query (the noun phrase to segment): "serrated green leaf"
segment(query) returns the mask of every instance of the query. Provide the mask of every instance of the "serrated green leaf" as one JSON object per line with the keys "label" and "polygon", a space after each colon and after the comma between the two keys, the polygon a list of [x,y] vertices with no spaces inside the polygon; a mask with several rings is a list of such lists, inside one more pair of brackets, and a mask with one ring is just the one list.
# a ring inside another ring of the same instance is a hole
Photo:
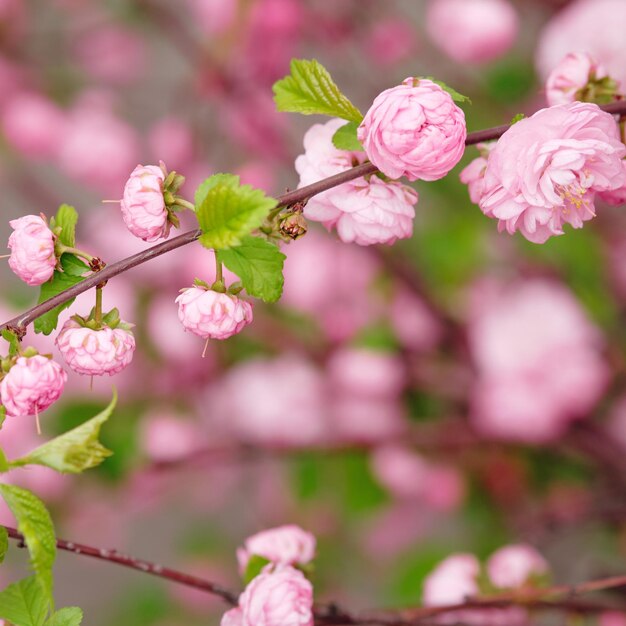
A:
{"label": "serrated green leaf", "polygon": [[243,576],[243,580],[246,585],[252,581],[255,577],[259,575],[264,567],[272,561],[266,558],[259,555],[253,554],[250,558]]}
{"label": "serrated green leaf", "polygon": [[0,565],[4,561],[6,554],[8,550],[8,531],[4,526],[0,526]]}
{"label": "serrated green leaf", "polygon": [[107,407],[100,413],[88,421],[40,446],[25,456],[11,462],[9,467],[19,467],[27,465],[43,465],[62,473],[80,473],[99,464],[106,458],[112,455],[112,452],[103,446],[98,439],[101,427],[110,417],[115,407],[117,400],[117,394],[114,390],[113,398]]}
{"label": "serrated green leaf", "polygon": [[[86,265],[73,254],[63,254],[61,258],[61,264],[63,272],[55,270],[52,278],[47,282],[41,285],[38,304],[43,302],[83,280],[82,274],[88,269]],[[73,303],[74,299],[60,305],[38,318],[34,322],[34,329],[36,333],[41,333],[48,335],[55,330],[58,324],[58,320],[59,314]]]}
{"label": "serrated green leaf", "polygon": [[470,98],[460,93],[442,81],[436,80],[433,76],[428,76],[427,79],[430,80],[441,87],[445,91],[450,94],[454,102],[473,104]]}
{"label": "serrated green leaf", "polygon": [[238,187],[240,180],[238,176],[226,173],[217,173],[206,179],[199,185],[195,193],[194,202],[197,208],[204,201],[209,191],[214,187],[219,184],[232,187]]}
{"label": "serrated green leaf", "polygon": [[45,626],[80,626],[83,618],[83,611],[77,607],[65,607],[56,612],[45,622]]}
{"label": "serrated green leaf", "polygon": [[59,208],[54,218],[54,227],[61,227],[61,231],[59,235],[59,239],[62,244],[69,247],[75,247],[75,231],[78,219],[78,214],[74,207],[63,203]]}
{"label": "serrated green leaf", "polygon": [[284,282],[283,271],[285,256],[277,246],[259,237],[246,236],[240,246],[220,251],[218,257],[227,267],[240,278],[244,288],[249,295],[259,298],[267,302],[276,302],[282,294]]}
{"label": "serrated green leaf", "polygon": [[31,563],[40,586],[40,590],[50,603],[52,602],[52,568],[56,555],[56,541],[54,527],[48,511],[42,501],[32,493],[22,488],[12,485],[0,483],[0,493],[16,518],[19,532],[22,533],[31,558]]}
{"label": "serrated green leaf", "polygon": [[263,192],[248,185],[239,185],[239,177],[231,175],[218,174],[204,182],[201,186],[204,197],[196,207],[196,213],[199,225],[203,233],[198,240],[205,247],[217,250],[239,245],[244,237],[249,235],[251,231],[260,226],[269,213],[277,204],[276,200],[266,196]]}
{"label": "serrated green leaf", "polygon": [[278,111],[293,112],[307,115],[312,114],[319,114],[342,118],[353,122],[360,123],[364,117],[361,113],[339,89],[326,69],[316,59],[304,60],[292,59],[290,66],[291,74],[273,84],[274,98]]}
{"label": "serrated green leaf", "polygon": [[359,124],[356,122],[348,122],[348,123],[340,127],[335,133],[332,138],[333,145],[338,149],[352,151],[363,151],[364,149],[357,137],[357,131]]}
{"label": "serrated green leaf", "polygon": [[35,577],[29,577],[9,586],[0,593],[0,618],[8,621],[15,626],[43,626],[50,606],[50,602],[41,591],[39,583]]}

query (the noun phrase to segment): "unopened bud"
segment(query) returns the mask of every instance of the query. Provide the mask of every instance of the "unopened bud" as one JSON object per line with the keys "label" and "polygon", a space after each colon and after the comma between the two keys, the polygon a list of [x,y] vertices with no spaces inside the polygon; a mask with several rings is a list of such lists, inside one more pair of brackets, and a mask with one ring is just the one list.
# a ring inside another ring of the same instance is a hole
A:
{"label": "unopened bud", "polygon": [[307,223],[304,217],[301,213],[294,213],[281,220],[279,228],[281,234],[293,240],[295,240],[307,233],[308,227]]}

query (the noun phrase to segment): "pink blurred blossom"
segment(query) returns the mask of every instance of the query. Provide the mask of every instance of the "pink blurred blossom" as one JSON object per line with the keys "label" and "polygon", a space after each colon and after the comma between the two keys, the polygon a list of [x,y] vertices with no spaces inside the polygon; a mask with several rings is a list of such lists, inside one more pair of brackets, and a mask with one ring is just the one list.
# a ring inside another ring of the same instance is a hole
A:
{"label": "pink blurred blossom", "polygon": [[404,347],[416,351],[429,351],[436,347],[442,338],[443,330],[439,322],[419,298],[405,288],[398,288],[391,302],[389,312],[391,324],[397,337]]}
{"label": "pink blurred blossom", "polygon": [[55,156],[59,146],[67,130],[66,116],[62,110],[48,98],[35,93],[19,92],[7,101],[2,112],[1,122],[4,135],[9,143],[26,157],[38,159],[49,159]]}
{"label": "pink blurred blossom", "polygon": [[614,611],[606,611],[600,614],[598,622],[598,626],[626,626],[626,615],[624,612]]}
{"label": "pink blurred blossom", "polygon": [[535,279],[510,284],[506,287],[493,285],[491,291],[479,290],[481,301],[474,309],[474,315],[469,327],[469,342],[478,372],[478,379],[473,392],[472,420],[477,429],[487,435],[537,442],[548,441],[560,435],[572,420],[584,417],[602,395],[609,378],[609,370],[601,354],[602,340],[596,328],[589,322],[579,304],[563,286],[546,280]]}
{"label": "pink blurred blossom", "polygon": [[518,230],[529,240],[535,243],[543,243],[552,236],[563,234],[563,226],[566,222],[575,228],[581,228],[586,221],[596,216],[594,202],[596,193],[616,190],[626,184],[622,159],[626,153],[626,147],[620,142],[617,124],[611,115],[602,111],[595,104],[574,102],[541,110],[533,115],[514,124],[499,140],[489,155],[484,177],[480,208],[488,216],[499,220],[498,229],[512,234]]}
{"label": "pink blurred blossom", "polygon": [[626,22],[626,4],[621,0],[574,0],[554,16],[542,30],[536,52],[536,63],[541,75],[544,80],[566,54],[574,52],[586,52],[605,68],[609,75],[626,86],[626,65],[623,60],[626,55],[626,39],[624,35],[624,26]]}
{"label": "pink blurred blossom", "polygon": [[150,129],[148,136],[148,142],[154,162],[164,161],[174,170],[181,174],[186,176],[185,168],[193,162],[194,152],[194,133],[188,124],[176,116],[167,116],[157,121]]}
{"label": "pink blurred blossom", "polygon": [[546,575],[549,570],[549,565],[543,557],[535,548],[526,544],[516,544],[502,547],[491,555],[486,564],[487,573],[491,581],[496,587],[516,589],[523,586],[534,577]]}
{"label": "pink blurred blossom", "polygon": [[332,423],[332,432],[334,440],[352,443],[373,443],[398,437],[406,430],[405,410],[400,400],[391,398],[361,397],[357,395],[347,394],[339,394],[331,399]]}
{"label": "pink blurred blossom", "polygon": [[511,48],[517,37],[519,25],[516,12],[508,0],[431,0],[428,6],[426,17],[426,25],[428,33],[434,43],[453,60],[459,63],[482,63],[495,60],[505,54]]}
{"label": "pink blurred blossom", "polygon": [[392,66],[406,60],[415,52],[417,36],[415,31],[407,21],[394,17],[389,17],[376,21],[368,34],[368,38],[365,42],[365,51],[372,63],[383,67]]}
{"label": "pink blurred blossom", "polygon": [[146,51],[142,38],[134,31],[116,24],[105,24],[80,35],[74,45],[74,54],[78,63],[89,76],[97,80],[101,80],[124,84],[132,82],[139,78],[145,67]]}
{"label": "pink blurred blossom", "polygon": [[233,23],[237,15],[238,5],[237,0],[186,0],[193,17],[194,24],[200,28],[205,34],[212,35],[217,35],[228,29]]}
{"label": "pink blurred blossom", "polygon": [[154,462],[165,462],[178,460],[190,455],[198,446],[198,427],[189,420],[165,411],[156,411],[143,416],[140,425],[139,442],[145,454]]}

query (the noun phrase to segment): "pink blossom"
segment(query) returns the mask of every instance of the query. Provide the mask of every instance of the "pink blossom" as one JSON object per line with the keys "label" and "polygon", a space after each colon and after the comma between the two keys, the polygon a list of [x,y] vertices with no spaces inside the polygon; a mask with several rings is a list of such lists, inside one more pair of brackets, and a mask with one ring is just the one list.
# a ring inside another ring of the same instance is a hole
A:
{"label": "pink blossom", "polygon": [[389,309],[390,321],[396,336],[403,346],[410,350],[417,351],[425,351],[432,350],[442,338],[443,330],[440,323],[427,307],[422,300],[406,289],[399,288],[393,298]]}
{"label": "pink blossom", "polygon": [[512,234],[518,229],[531,242],[544,243],[550,236],[563,234],[563,224],[568,223],[576,229],[595,216],[594,202],[596,193],[618,189],[626,183],[622,159],[626,153],[626,148],[619,139],[618,128],[612,116],[602,111],[594,104],[577,102],[541,110],[531,117],[517,122],[500,139],[489,155],[479,207],[488,216],[499,220],[498,228]]}
{"label": "pink blossom", "polygon": [[255,555],[265,558],[275,565],[306,565],[315,558],[316,540],[312,534],[295,525],[286,525],[279,527],[262,531],[246,539],[244,547],[237,550],[237,557],[240,572],[244,573],[251,557]]}
{"label": "pink blossom", "polygon": [[2,113],[2,129],[7,140],[13,147],[27,157],[43,159],[50,159],[56,154],[59,144],[66,129],[66,121],[64,113],[50,100],[38,94],[32,93],[18,93],[7,102]]}
{"label": "pink blossom", "polygon": [[0,401],[5,408],[8,416],[13,417],[35,415],[45,410],[60,397],[67,379],[67,375],[59,365],[50,359],[41,355],[37,355],[29,357],[18,357],[16,362],[0,382]]}
{"label": "pink blossom", "polygon": [[[275,359],[251,359],[232,368],[207,394],[206,402],[212,414],[223,421],[225,427],[242,440],[260,445],[305,446],[319,443],[327,434],[327,410],[326,400],[327,390],[320,372],[309,362],[296,354],[285,354]],[[239,393],[244,388],[247,393]]]}
{"label": "pink blossom", "polygon": [[237,15],[237,11],[238,5],[236,0],[187,0],[194,22],[205,34],[214,35],[220,34],[229,28],[233,23]]}
{"label": "pink blossom", "polygon": [[471,202],[475,204],[479,204],[482,194],[484,177],[487,165],[487,159],[490,152],[496,144],[494,142],[490,143],[480,143],[476,146],[482,155],[475,159],[459,173],[460,181],[468,186],[469,193]]}
{"label": "pink blossom", "polygon": [[565,55],[572,52],[586,52],[605,68],[609,75],[623,86],[626,85],[626,66],[623,61],[626,54],[626,39],[624,35],[624,25],[626,21],[626,4],[621,0],[574,0],[555,15],[541,32],[536,54],[536,64],[544,81]]}
{"label": "pink blossom", "polygon": [[423,606],[438,606],[454,604],[462,602],[468,597],[479,595],[479,588],[477,582],[477,578],[480,572],[480,564],[477,558],[471,554],[454,554],[441,562],[424,580],[423,593]]}
{"label": "pink blossom", "polygon": [[384,67],[391,66],[409,58],[415,50],[417,37],[415,31],[408,22],[400,18],[388,17],[383,19],[376,20],[365,44],[365,51],[372,63]]}
{"label": "pink blossom", "polygon": [[350,443],[378,443],[382,440],[387,440],[400,437],[406,430],[405,410],[400,399],[362,397],[351,394],[340,394],[331,399],[332,431],[334,438],[339,442],[344,441]]}
{"label": "pink blossom", "polygon": [[265,571],[253,579],[240,596],[239,603],[242,613],[242,626],[313,626],[313,588],[311,584],[300,571],[288,566],[273,571]]}
{"label": "pink blossom", "polygon": [[75,319],[69,319],[63,326],[55,341],[56,345],[69,367],[76,372],[83,375],[100,376],[105,374],[112,375],[117,374],[129,365],[132,359],[135,348],[135,340],[133,335],[130,331],[119,327],[114,329],[105,326],[100,331],[81,326]]}
{"label": "pink blossom", "polygon": [[173,169],[178,171],[183,170],[193,161],[194,153],[194,135],[189,125],[179,118],[173,116],[169,116],[161,119],[152,126],[149,132],[148,141],[154,161],[164,161]]}
{"label": "pink blossom", "polygon": [[241,609],[237,607],[226,612],[222,617],[220,622],[220,626],[243,626],[243,615]]}
{"label": "pink blossom", "polygon": [[394,353],[386,352],[363,348],[344,348],[333,352],[326,365],[327,374],[332,381],[335,389],[342,392],[367,397],[398,397],[406,384],[406,374],[404,366],[400,358]]}
{"label": "pink blossom", "polygon": [[601,355],[602,341],[597,329],[591,324],[577,302],[563,286],[546,280],[536,279],[523,282],[513,282],[506,287],[494,285],[491,293],[483,289],[480,293],[480,300],[469,326],[469,344],[479,375],[472,394],[472,420],[477,429],[488,435],[537,442],[548,441],[561,434],[572,420],[584,417],[602,395],[609,377],[609,369]]}
{"label": "pink blossom", "polygon": [[156,412],[143,417],[140,426],[140,435],[139,440],[142,448],[149,458],[156,462],[166,462],[181,459],[191,454],[198,446],[198,430],[190,421],[178,416],[175,416],[168,412]]}
{"label": "pink blossom", "polygon": [[138,160],[138,141],[136,133],[131,126],[119,119],[108,109],[106,104],[95,105],[91,102],[85,101],[72,112],[59,146],[59,166],[72,178],[87,185],[91,185],[107,193],[113,193],[119,189]]}
{"label": "pink blossom", "polygon": [[118,83],[130,83],[138,78],[144,69],[146,53],[143,40],[133,31],[116,24],[106,24],[95,28],[91,29],[77,39],[74,48],[74,53],[80,66],[93,78]]}
{"label": "pink blossom", "polygon": [[545,559],[532,546],[525,544],[516,544],[502,547],[491,555],[486,564],[488,576],[495,586],[501,588],[515,588],[522,587],[534,576],[544,575],[549,571],[549,566]]}
{"label": "pink blossom", "polygon": [[570,103],[580,99],[577,94],[586,87],[590,81],[603,78],[607,76],[606,70],[588,54],[583,52],[568,53],[554,68],[546,80],[546,98],[549,106]]}
{"label": "pink blossom", "polygon": [[[305,217],[314,221],[321,221],[327,229],[335,227],[341,240],[347,243],[354,242],[361,245],[370,245],[376,243],[392,243],[397,240],[411,236],[418,194],[412,189],[399,183],[387,183],[374,176],[368,181],[364,178],[349,182],[317,195],[308,202],[304,210]],[[341,120],[333,119],[323,125],[317,124],[310,128],[304,136],[305,153],[296,159],[296,169],[300,175],[300,187],[348,169],[356,162],[364,161],[364,153],[337,150],[332,143],[332,136],[338,128],[346,123]]]}
{"label": "pink blossom", "polygon": [[517,36],[519,25],[517,15],[512,5],[506,0],[431,0],[426,13],[426,26],[428,33],[435,45],[457,63],[482,63],[494,60],[505,54],[512,46]]}
{"label": "pink blossom", "polygon": [[154,242],[169,235],[171,224],[169,220],[163,192],[164,173],[160,167],[151,165],[146,166],[138,165],[131,174],[124,188],[123,198],[120,204],[124,222],[131,233],[147,242]]}
{"label": "pink blossom", "polygon": [[28,215],[8,222],[14,231],[9,237],[8,246],[11,250],[9,261],[9,266],[19,278],[31,286],[41,285],[46,282],[52,277],[57,261],[55,254],[55,237],[42,216]]}
{"label": "pink blossom", "polygon": [[599,193],[599,196],[602,201],[613,206],[618,206],[626,203],[626,160],[622,160],[622,167],[624,174],[625,183],[620,187],[614,190]]}
{"label": "pink blossom", "polygon": [[184,290],[176,299],[178,306],[178,316],[185,329],[205,339],[215,339],[224,340],[242,331],[244,327],[252,322],[253,316],[251,304],[235,296],[200,287],[192,287]]}
{"label": "pink blossom", "polygon": [[369,158],[384,174],[394,179],[404,176],[413,181],[419,179],[432,181],[442,178],[459,162],[465,149],[466,129],[464,113],[454,102],[451,95],[430,80],[409,77],[400,85],[386,90],[377,96],[358,129],[358,138],[362,143]]}

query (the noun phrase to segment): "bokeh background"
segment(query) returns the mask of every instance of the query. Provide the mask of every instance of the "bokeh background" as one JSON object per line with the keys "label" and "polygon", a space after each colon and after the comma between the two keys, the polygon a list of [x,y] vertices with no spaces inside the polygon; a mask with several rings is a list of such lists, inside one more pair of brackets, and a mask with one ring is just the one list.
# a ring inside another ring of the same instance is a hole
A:
{"label": "bokeh background", "polygon": [[[101,438],[116,453],[99,468],[77,478],[61,477],[46,469],[16,470],[9,479],[34,490],[51,506],[59,536],[160,562],[238,588],[235,548],[255,530],[296,522],[320,539],[315,577],[316,597],[360,608],[419,604],[423,579],[436,563],[453,552],[472,552],[483,558],[505,543],[530,542],[550,561],[556,582],[572,582],[624,571],[626,552],[626,402],[625,387],[626,225],[622,207],[599,207],[597,220],[540,246],[503,234],[472,203],[457,174],[478,152],[471,147],[459,167],[441,182],[416,185],[420,195],[413,238],[386,249],[345,245],[313,224],[305,237],[287,246],[285,295],[278,305],[255,305],[255,322],[236,338],[211,345],[204,359],[202,340],[182,331],[173,299],[196,277],[213,280],[212,255],[196,243],[115,278],[105,289],[105,306],[118,306],[123,318],[136,324],[138,348],[133,364],[117,378],[90,382],[72,373],[64,398],[42,417],[43,438],[29,420],[7,422],[0,433],[0,447],[13,456],[97,413],[117,385],[121,402]],[[541,79],[570,46],[598,54],[618,79],[626,73],[625,0],[512,1],[515,18],[496,12],[481,20],[482,37],[502,38],[496,49],[467,54],[452,26],[429,30],[424,0],[319,0],[5,0],[0,3],[0,239],[7,239],[9,219],[42,211],[50,216],[63,201],[80,210],[79,245],[111,263],[147,246],[126,232],[118,207],[100,201],[120,199],[125,179],[137,163],[164,163],[188,177],[182,194],[191,199],[196,185],[214,172],[231,172],[274,195],[298,185],[293,159],[302,152],[302,135],[316,119],[274,112],[271,84],[287,73],[290,58],[318,58],[362,111],[379,92],[410,76],[435,76],[473,99],[465,108],[469,131],[497,125],[545,106]],[[225,606],[209,596],[111,565],[60,553],[56,567],[57,604],[83,606],[89,626],[163,626],[217,624]],[[38,296],[1,265],[1,312],[5,319],[32,305]],[[20,576],[26,568],[26,554],[13,548],[0,573],[2,584]],[[28,334],[27,341],[54,353],[52,339]],[[86,293],[71,309],[86,314],[94,296]]]}

